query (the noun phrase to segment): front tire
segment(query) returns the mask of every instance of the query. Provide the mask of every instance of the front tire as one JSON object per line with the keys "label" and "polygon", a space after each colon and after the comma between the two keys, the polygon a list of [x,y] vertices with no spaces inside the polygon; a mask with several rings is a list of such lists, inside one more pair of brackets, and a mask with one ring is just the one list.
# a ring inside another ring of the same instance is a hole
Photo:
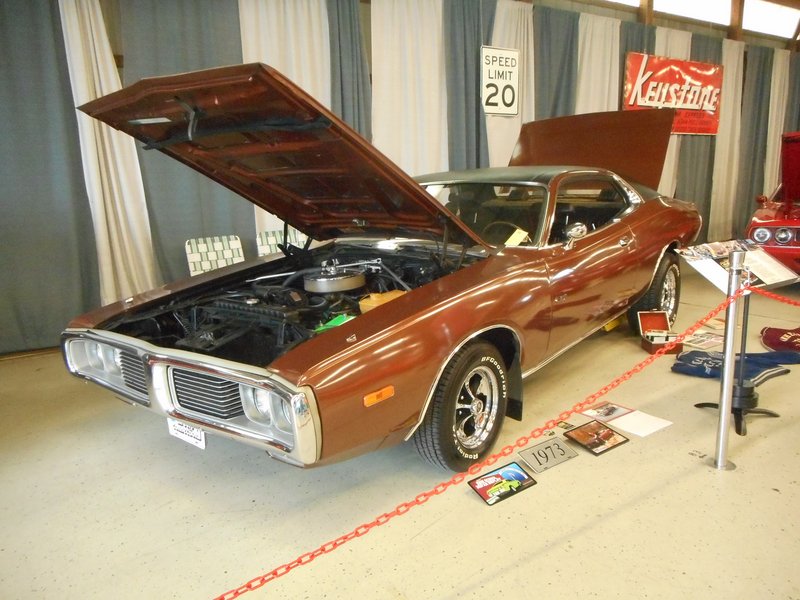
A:
{"label": "front tire", "polygon": [[414,435],[415,446],[420,454],[429,462],[457,472],[464,472],[473,464],[483,459],[491,449],[496,439],[505,416],[508,393],[508,381],[504,361],[495,347],[485,342],[473,342],[460,349],[447,365],[436,387],[432,401],[421,425]]}
{"label": "front tire", "polygon": [[668,322],[671,328],[676,319],[680,298],[681,280],[678,259],[675,254],[668,252],[662,257],[653,280],[647,291],[627,312],[627,317],[631,327],[636,333],[641,334],[638,318],[638,312],[655,310],[666,312]]}

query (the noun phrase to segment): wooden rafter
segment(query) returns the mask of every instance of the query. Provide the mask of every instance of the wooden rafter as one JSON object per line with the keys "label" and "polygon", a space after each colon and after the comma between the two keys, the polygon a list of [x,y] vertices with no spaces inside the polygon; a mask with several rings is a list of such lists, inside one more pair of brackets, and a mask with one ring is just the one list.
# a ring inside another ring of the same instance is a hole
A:
{"label": "wooden rafter", "polygon": [[800,10],[800,0],[767,0],[772,3]]}
{"label": "wooden rafter", "polygon": [[640,0],[639,10],[638,13],[640,22],[646,25],[652,25],[654,21],[653,4],[653,0]]}
{"label": "wooden rafter", "polygon": [[731,0],[731,19],[728,31],[728,38],[734,40],[742,40],[743,36],[743,24],[744,4],[744,0]]}

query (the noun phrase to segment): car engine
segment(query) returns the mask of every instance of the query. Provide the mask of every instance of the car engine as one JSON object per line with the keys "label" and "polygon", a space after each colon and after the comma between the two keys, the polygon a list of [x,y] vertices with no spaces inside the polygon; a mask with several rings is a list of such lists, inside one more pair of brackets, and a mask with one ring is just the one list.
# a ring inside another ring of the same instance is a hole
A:
{"label": "car engine", "polygon": [[420,247],[384,250],[360,245],[336,244],[313,250],[302,250],[292,247],[290,255],[246,272],[246,280],[229,282],[223,280],[213,289],[205,288],[187,297],[180,297],[155,308],[150,307],[106,325],[106,329],[143,340],[161,347],[181,349],[255,365],[265,365],[304,341],[360,315],[374,305],[380,304],[474,262],[478,257],[462,251],[442,255]]}

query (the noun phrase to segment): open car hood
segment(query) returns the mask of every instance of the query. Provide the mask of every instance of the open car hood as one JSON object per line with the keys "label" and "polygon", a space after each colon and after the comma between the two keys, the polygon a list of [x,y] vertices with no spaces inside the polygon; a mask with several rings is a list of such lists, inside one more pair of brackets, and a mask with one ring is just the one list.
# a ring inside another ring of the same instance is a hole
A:
{"label": "open car hood", "polygon": [[537,165],[575,165],[608,169],[631,181],[640,183],[654,189],[659,185],[675,112],[672,108],[653,110],[599,112],[530,122],[523,125],[509,165],[514,166]]}
{"label": "open car hood", "polygon": [[481,243],[468,228],[459,222],[418,184],[336,116],[274,69],[262,64],[246,64],[142,80],[130,86],[79,107],[82,111],[174,158],[241,195],[311,237],[321,240],[347,235],[406,235],[449,239],[470,246]]}

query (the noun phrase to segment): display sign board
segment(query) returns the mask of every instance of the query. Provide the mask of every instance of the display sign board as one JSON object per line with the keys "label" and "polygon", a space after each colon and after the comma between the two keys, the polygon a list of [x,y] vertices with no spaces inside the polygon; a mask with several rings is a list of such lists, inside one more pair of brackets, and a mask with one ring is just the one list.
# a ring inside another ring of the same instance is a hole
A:
{"label": "display sign board", "polygon": [[688,264],[724,293],[728,292],[730,261],[730,255],[737,251],[744,252],[744,267],[748,274],[750,286],[768,288],[780,287],[799,282],[800,278],[796,273],[770,255],[760,246],[749,240],[726,240],[728,241],[711,242],[676,250],[678,254],[686,260]]}
{"label": "display sign board", "polygon": [[492,505],[537,484],[517,462],[512,462],[467,482],[468,484],[483,499],[486,504]]}
{"label": "display sign board", "polygon": [[482,74],[481,87],[481,99],[485,114],[510,115],[517,115],[519,110],[519,73],[520,63],[519,50],[482,46],[481,51]]}
{"label": "display sign board", "polygon": [[536,473],[540,473],[547,469],[551,468],[577,456],[577,452],[567,445],[559,438],[553,437],[551,439],[519,452],[520,456],[531,469]]}
{"label": "display sign board", "polygon": [[671,133],[709,135],[715,135],[718,131],[723,69],[721,65],[681,60],[632,52],[627,54],[623,110],[634,110],[660,108],[676,108],[677,112]]}

